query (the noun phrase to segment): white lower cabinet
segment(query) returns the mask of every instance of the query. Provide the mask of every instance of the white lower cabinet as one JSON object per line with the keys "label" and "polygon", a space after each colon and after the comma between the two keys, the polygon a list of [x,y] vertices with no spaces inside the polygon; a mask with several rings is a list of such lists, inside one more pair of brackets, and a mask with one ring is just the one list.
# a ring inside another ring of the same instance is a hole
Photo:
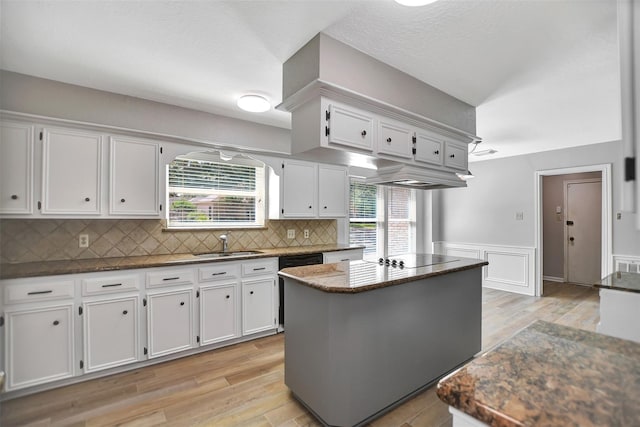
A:
{"label": "white lower cabinet", "polygon": [[84,335],[83,350],[85,365],[85,373],[97,371],[138,361],[140,344],[139,339],[139,316],[138,312],[139,302],[138,296],[101,300],[83,304],[84,320]]}
{"label": "white lower cabinet", "polygon": [[193,311],[193,289],[180,289],[148,294],[147,321],[147,326],[149,349],[149,358],[154,358],[192,348],[194,344]]}
{"label": "white lower cabinet", "polygon": [[69,303],[46,307],[6,311],[5,352],[5,357],[7,376],[6,390],[10,391],[74,376],[74,335],[73,304]]}
{"label": "white lower cabinet", "polygon": [[276,280],[270,277],[243,281],[242,286],[243,293],[242,298],[243,335],[251,334],[264,331],[275,328],[277,323],[275,317],[275,292]]}
{"label": "white lower cabinet", "polygon": [[227,340],[239,336],[239,309],[238,282],[231,282],[207,286],[200,287],[200,345],[207,345]]}

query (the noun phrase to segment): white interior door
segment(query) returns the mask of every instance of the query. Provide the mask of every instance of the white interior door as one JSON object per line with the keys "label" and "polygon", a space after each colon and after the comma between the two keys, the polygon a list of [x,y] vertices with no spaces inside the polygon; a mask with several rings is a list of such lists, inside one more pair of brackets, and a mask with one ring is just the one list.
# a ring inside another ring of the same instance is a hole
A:
{"label": "white interior door", "polygon": [[566,214],[565,233],[565,276],[567,281],[573,283],[593,284],[599,282],[601,278],[601,215],[602,211],[601,180],[583,180],[579,181],[565,181],[565,210]]}

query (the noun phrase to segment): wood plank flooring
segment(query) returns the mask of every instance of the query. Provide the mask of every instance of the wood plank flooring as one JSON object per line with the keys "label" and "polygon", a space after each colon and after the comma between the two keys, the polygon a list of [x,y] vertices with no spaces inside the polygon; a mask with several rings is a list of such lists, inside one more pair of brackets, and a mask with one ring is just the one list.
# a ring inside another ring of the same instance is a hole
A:
{"label": "wood plank flooring", "polygon": [[[291,395],[284,383],[284,335],[280,334],[132,371],[11,400],[0,404],[0,425],[5,426],[191,426],[198,425],[221,426],[278,426],[287,427],[320,425]],[[596,290],[583,286],[545,282],[545,297],[536,298],[487,289],[483,290],[483,350],[490,348],[535,320],[540,319],[594,331],[599,318],[599,298]],[[372,427],[431,427],[452,426],[447,407],[436,396],[434,386],[372,423]]]}

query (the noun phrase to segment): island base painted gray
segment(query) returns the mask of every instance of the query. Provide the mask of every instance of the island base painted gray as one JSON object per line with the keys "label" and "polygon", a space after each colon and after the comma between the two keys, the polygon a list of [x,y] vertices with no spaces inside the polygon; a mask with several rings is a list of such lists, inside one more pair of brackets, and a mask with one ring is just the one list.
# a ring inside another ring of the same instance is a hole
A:
{"label": "island base painted gray", "polygon": [[474,356],[481,348],[481,267],[359,293],[339,293],[325,292],[300,284],[295,279],[285,278],[285,306],[287,313],[285,328],[285,382],[296,397],[327,426],[354,426],[380,415],[400,401],[415,393]]}

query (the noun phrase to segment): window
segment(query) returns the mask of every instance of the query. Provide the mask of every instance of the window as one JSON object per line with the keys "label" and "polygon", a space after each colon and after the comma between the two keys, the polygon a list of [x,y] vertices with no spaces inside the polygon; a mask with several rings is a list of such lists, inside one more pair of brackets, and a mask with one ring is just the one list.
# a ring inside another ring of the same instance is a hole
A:
{"label": "window", "polygon": [[264,225],[264,209],[265,169],[264,165],[251,159],[231,162],[178,157],[168,166],[168,202],[169,210],[168,226],[172,228],[220,228],[259,227]]}
{"label": "window", "polygon": [[416,234],[416,213],[415,190],[397,187],[368,185],[357,181],[352,181],[350,187],[350,244],[365,245],[364,255],[385,256],[404,253],[415,252],[416,248],[415,238]]}

